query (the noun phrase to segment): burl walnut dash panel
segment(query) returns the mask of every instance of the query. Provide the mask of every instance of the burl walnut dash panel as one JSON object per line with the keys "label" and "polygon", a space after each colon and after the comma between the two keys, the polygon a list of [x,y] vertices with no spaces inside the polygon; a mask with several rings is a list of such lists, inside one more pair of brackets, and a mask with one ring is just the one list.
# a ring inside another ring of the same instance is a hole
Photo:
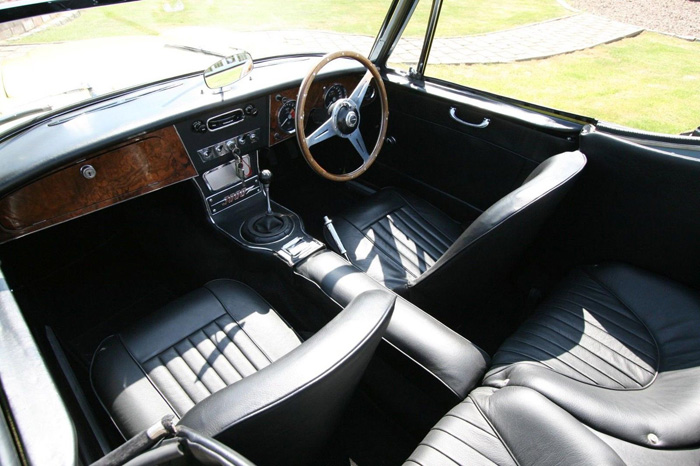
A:
{"label": "burl walnut dash panel", "polygon": [[[305,115],[313,108],[324,108],[324,96],[326,89],[335,84],[342,84],[350,95],[363,75],[357,75],[353,75],[315,81],[312,85],[307,100],[305,108]],[[294,136],[294,133],[290,134],[281,131],[278,127],[278,113],[283,104],[282,100],[277,100],[278,95],[287,99],[296,100],[299,88],[297,87],[272,94],[270,97],[270,121],[269,144],[273,145]]]}
{"label": "burl walnut dash panel", "polygon": [[[69,166],[65,167],[23,187],[0,200],[0,242],[47,227],[196,176],[196,171],[173,126],[143,135],[87,157]],[[81,168],[91,165],[96,173],[93,179],[87,179],[81,172]]]}

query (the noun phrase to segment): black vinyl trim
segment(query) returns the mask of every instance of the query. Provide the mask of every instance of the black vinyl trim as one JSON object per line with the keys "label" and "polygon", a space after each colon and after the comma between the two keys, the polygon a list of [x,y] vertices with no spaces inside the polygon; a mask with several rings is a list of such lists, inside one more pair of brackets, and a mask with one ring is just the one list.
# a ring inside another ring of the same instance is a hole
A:
{"label": "black vinyl trim", "polygon": [[388,71],[383,74],[383,78],[391,85],[430,97],[447,101],[456,105],[470,106],[484,110],[485,113],[531,127],[543,132],[565,138],[576,139],[587,122],[595,123],[596,121],[582,116],[578,121],[571,121],[578,116],[566,114],[557,110],[540,107],[500,96],[479,91],[452,83],[433,79],[424,81],[412,79],[392,71]]}
{"label": "black vinyl trim", "polygon": [[10,3],[6,3],[0,10],[4,22],[19,20],[35,16],[58,13],[107,5],[127,3],[138,0],[57,0],[55,1],[24,2]]}

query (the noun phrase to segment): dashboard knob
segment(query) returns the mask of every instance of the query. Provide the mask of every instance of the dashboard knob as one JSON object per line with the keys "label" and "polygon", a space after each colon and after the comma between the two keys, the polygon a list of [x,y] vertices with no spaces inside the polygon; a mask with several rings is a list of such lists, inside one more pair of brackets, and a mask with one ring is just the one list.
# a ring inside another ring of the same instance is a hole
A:
{"label": "dashboard knob", "polygon": [[198,120],[192,123],[192,129],[194,132],[203,133],[207,131],[207,129],[206,124],[202,121]]}
{"label": "dashboard knob", "polygon": [[244,109],[245,114],[251,116],[256,116],[258,113],[258,111],[256,107],[252,104],[248,104]]}

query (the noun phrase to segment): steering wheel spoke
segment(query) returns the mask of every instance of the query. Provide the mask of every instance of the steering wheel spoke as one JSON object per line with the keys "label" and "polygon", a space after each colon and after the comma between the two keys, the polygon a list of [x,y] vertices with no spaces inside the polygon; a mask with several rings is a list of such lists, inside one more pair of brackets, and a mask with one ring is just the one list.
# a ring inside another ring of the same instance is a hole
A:
{"label": "steering wheel spoke", "polygon": [[310,135],[306,138],[306,142],[309,148],[310,147],[338,134],[337,130],[333,124],[332,118],[329,118],[318,128]]}
{"label": "steering wheel spoke", "polygon": [[355,88],[351,94],[349,98],[359,107],[361,106],[373,77],[372,73],[368,70]]}
{"label": "steering wheel spoke", "polygon": [[367,150],[362,136],[359,128],[352,133],[347,137],[352,144],[355,149],[361,157],[363,159],[363,163],[367,163],[370,157],[370,155]]}

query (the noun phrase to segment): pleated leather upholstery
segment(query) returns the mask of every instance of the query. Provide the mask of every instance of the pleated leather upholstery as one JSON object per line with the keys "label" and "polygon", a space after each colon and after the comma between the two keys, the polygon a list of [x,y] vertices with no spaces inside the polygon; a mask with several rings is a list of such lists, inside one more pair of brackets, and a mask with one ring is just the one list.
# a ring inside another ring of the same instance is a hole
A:
{"label": "pleated leather upholstery", "polygon": [[592,429],[639,448],[695,449],[700,443],[700,294],[666,278],[622,264],[605,264],[576,269],[527,322],[506,341],[494,357],[494,364],[484,379],[484,384],[494,387],[527,387],[537,391]]}
{"label": "pleated leather upholstery", "polygon": [[[145,319],[137,325],[105,340],[96,351],[91,370],[91,379],[98,395],[126,439],[151,425],[164,415],[170,413],[180,418],[198,403],[214,393],[255,373],[300,345],[300,340],[293,331],[261,297],[247,286],[231,280],[216,280],[172,303]],[[124,376],[114,377],[113,372],[122,372]]]}
{"label": "pleated leather upholstery", "polygon": [[366,237],[373,241],[375,248],[388,259],[399,262],[404,268],[409,280],[419,276],[434,264],[437,259],[448,249],[451,243],[450,239],[432,224],[423,221],[413,208],[409,206],[403,206],[389,213],[384,217],[375,222],[363,231]]}
{"label": "pleated leather upholstery", "polygon": [[492,367],[486,377],[499,373],[502,367],[521,362],[543,366],[551,370],[581,382],[611,389],[637,389],[647,386],[654,378],[658,370],[659,354],[655,341],[646,325],[627,307],[601,283],[585,272],[580,271],[572,275],[540,308],[538,312],[518,329],[500,348],[494,357]]}
{"label": "pleated leather upholstery", "polygon": [[515,465],[516,463],[492,427],[476,406],[472,397],[468,397],[450,411],[434,426],[404,464],[407,465],[429,465],[474,464],[485,465],[489,464],[502,465]]}
{"label": "pleated leather upholstery", "polygon": [[214,393],[254,373],[270,364],[270,360],[260,348],[229,315],[224,315],[142,364],[149,377],[166,399],[170,400],[178,413],[185,413],[197,403]]}
{"label": "pleated leather upholstery", "polygon": [[366,202],[358,204],[352,211],[334,218],[335,226],[352,262],[358,266],[374,279],[395,291],[402,293],[409,284],[433,266],[438,259],[443,255],[461,233],[462,229],[459,224],[445,215],[433,206],[408,193],[391,189],[385,189],[373,196]]}
{"label": "pleated leather upholstery", "polygon": [[468,398],[453,409],[439,421],[405,462],[403,466],[488,465],[508,466],[517,465],[559,466],[564,465],[597,465],[620,466],[625,465],[617,453],[568,413],[535,391],[524,387],[508,387],[501,389],[479,387],[471,392]]}
{"label": "pleated leather upholstery", "polygon": [[528,321],[506,340],[494,357],[492,369],[488,372],[480,387],[470,392],[469,399],[448,413],[426,437],[406,463],[425,466],[451,464],[470,465],[485,464],[558,465],[615,464],[700,465],[700,294],[668,279],[622,264],[606,264],[577,269],[568,276]]}

